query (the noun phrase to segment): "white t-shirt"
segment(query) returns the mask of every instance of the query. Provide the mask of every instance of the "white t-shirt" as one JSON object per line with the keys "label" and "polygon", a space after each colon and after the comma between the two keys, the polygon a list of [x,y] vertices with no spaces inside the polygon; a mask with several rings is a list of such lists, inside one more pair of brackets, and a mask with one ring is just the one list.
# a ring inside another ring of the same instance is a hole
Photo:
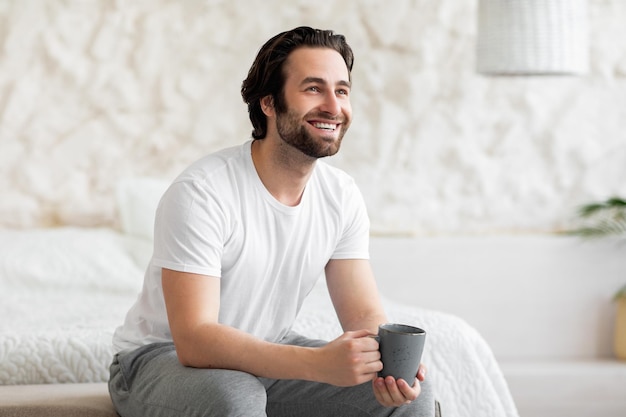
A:
{"label": "white t-shirt", "polygon": [[161,199],[156,214],[153,256],[147,269],[141,294],[126,316],[125,323],[116,330],[113,340],[115,351],[134,348],[150,343],[172,340],[166,313],[161,282],[161,268],[220,277],[221,283],[219,322],[242,330],[266,341],[278,341],[289,331],[305,298],[324,271],[324,267],[330,259],[368,259],[369,221],[363,199],[353,179],[342,171],[318,160],[298,206],[290,207],[278,202],[266,189],[259,178],[251,158],[251,140],[243,144],[207,156],[193,164],[176,179]]}

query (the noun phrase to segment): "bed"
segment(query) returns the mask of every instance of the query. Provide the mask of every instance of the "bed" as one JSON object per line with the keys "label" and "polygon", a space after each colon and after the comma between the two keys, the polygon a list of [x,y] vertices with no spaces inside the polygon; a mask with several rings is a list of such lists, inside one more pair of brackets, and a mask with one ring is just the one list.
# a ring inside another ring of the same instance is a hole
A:
{"label": "bed", "polygon": [[[71,387],[69,401],[94,403],[105,400],[109,364],[112,356],[111,335],[137,296],[151,249],[151,218],[145,214],[148,207],[153,207],[162,186],[154,184],[153,191],[145,195],[148,183],[136,183],[119,193],[121,225],[118,229],[66,227],[22,230],[0,230],[0,400],[0,410],[23,410],[12,415],[34,416],[36,412],[27,412],[30,404],[47,399],[46,407],[55,403],[55,393],[65,387]],[[518,414],[505,380],[489,346],[473,327],[460,318],[441,312],[400,304],[384,297],[384,303],[391,320],[416,325],[427,329],[428,337],[423,359],[435,386],[443,415],[447,417],[514,417]],[[331,339],[337,337],[341,332],[324,285],[321,279],[303,306],[294,329],[312,337]],[[84,411],[75,415],[108,415]],[[41,415],[52,415],[49,410],[40,408]]]}

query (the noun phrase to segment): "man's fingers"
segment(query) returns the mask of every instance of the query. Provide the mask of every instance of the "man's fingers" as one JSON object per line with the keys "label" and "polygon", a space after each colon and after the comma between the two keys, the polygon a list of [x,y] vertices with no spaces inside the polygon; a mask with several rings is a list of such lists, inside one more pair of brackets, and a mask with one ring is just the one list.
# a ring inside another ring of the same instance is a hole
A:
{"label": "man's fingers", "polygon": [[374,380],[373,385],[374,393],[377,400],[384,406],[398,406],[410,403],[418,397],[421,391],[421,387],[416,379],[412,388],[405,380],[400,380],[396,381],[393,377],[389,377],[385,378],[378,378]]}
{"label": "man's fingers", "polygon": [[374,387],[374,393],[376,398],[378,402],[384,406],[393,406],[393,400],[391,396],[386,387],[384,378],[380,377],[373,381]]}
{"label": "man's fingers", "polygon": [[361,329],[359,330],[349,331],[344,334],[349,335],[353,338],[362,338],[372,336],[372,335],[370,331],[366,329]]}
{"label": "man's fingers", "polygon": [[407,382],[402,380],[398,381],[398,387],[400,392],[402,396],[406,401],[410,402],[414,400],[418,397],[421,392],[421,387],[417,378],[414,378],[412,386]]}
{"label": "man's fingers", "polygon": [[418,380],[420,381],[424,381],[426,376],[426,367],[422,364],[420,364],[419,367],[417,375]]}
{"label": "man's fingers", "polygon": [[361,329],[363,330],[349,331],[344,333],[340,338],[347,339],[351,339],[358,342],[359,349],[364,352],[378,352],[379,345],[377,339],[373,338],[371,333],[366,329]]}

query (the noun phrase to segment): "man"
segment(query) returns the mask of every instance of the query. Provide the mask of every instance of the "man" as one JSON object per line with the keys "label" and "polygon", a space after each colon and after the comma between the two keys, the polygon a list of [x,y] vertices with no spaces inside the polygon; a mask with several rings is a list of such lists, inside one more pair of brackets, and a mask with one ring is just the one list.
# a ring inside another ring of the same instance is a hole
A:
{"label": "man", "polygon": [[[117,353],[111,366],[110,393],[120,416],[401,416],[434,415],[434,401],[421,366],[414,382],[376,377],[382,366],[375,335],[378,325],[387,321],[368,260],[369,222],[361,195],[349,176],[317,159],[335,154],[351,121],[350,91],[353,54],[343,36],[302,26],[271,38],[261,49],[241,89],[253,126],[253,141],[209,155],[192,165],[175,180],[160,202],[156,217],[154,250],[140,297],[113,338]],[[303,300],[323,273],[344,334],[329,343],[307,339],[290,331]]]}

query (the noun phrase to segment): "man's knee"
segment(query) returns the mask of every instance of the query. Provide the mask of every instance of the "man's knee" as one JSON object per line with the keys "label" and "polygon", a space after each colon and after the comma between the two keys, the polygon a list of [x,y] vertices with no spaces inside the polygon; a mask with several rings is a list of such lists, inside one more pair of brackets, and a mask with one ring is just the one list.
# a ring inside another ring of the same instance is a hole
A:
{"label": "man's knee", "polygon": [[254,376],[243,372],[226,370],[211,370],[205,383],[195,383],[192,389],[194,393],[190,396],[194,397],[192,407],[197,410],[204,410],[206,414],[199,414],[208,417],[241,416],[262,417],[266,416],[267,395],[263,384]]}
{"label": "man's knee", "polygon": [[159,356],[152,361],[150,366],[145,366],[140,370],[136,369],[131,373],[134,379],[129,384],[116,360],[111,368],[111,378],[109,384],[112,399],[119,414],[126,417],[150,415],[155,416],[168,416],[174,414],[182,416],[222,417],[229,416],[243,416],[264,417],[267,400],[265,388],[258,378],[246,373],[237,371],[200,369],[181,366],[173,354]]}

